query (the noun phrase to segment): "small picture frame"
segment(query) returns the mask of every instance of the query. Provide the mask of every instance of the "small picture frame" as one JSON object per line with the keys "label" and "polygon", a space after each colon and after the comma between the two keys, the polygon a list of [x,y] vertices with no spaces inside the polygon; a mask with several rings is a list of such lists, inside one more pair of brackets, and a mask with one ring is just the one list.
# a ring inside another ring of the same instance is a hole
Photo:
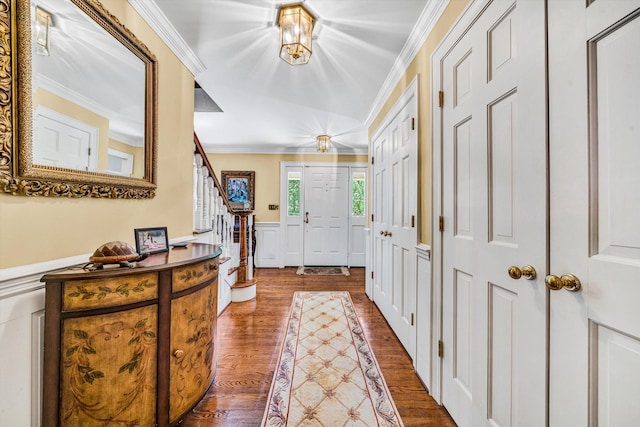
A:
{"label": "small picture frame", "polygon": [[163,252],[167,252],[169,249],[167,227],[156,227],[152,228],[140,228],[134,229],[137,254],[151,254]]}
{"label": "small picture frame", "polygon": [[254,211],[254,185],[255,171],[221,171],[222,185],[226,193],[228,202],[234,211]]}

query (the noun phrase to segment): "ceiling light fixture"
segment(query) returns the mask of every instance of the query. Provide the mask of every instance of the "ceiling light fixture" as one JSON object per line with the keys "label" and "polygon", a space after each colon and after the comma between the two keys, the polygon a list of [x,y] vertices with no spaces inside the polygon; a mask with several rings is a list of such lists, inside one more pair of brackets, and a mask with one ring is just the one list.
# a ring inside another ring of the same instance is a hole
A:
{"label": "ceiling light fixture", "polygon": [[316,147],[318,152],[323,153],[327,153],[330,149],[330,142],[331,137],[328,135],[320,135],[316,137],[317,146]]}
{"label": "ceiling light fixture", "polygon": [[312,53],[312,34],[314,23],[314,18],[305,8],[300,5],[291,5],[289,6],[283,6],[280,10],[278,25],[280,26],[281,43],[280,54],[280,58],[292,65],[301,65],[307,63]]}

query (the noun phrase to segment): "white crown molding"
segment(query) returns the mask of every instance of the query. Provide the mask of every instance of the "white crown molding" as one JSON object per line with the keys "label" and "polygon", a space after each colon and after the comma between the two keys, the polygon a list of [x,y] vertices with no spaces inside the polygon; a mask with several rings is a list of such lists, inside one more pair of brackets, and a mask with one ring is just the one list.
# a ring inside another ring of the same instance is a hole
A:
{"label": "white crown molding", "polygon": [[41,73],[37,73],[34,79],[35,88],[41,88],[56,95],[80,106],[92,112],[108,119],[111,119],[117,115],[115,111],[105,107],[98,102],[84,95],[65,86]]}
{"label": "white crown molding", "polygon": [[334,154],[343,155],[368,155],[368,147],[355,149],[351,148],[347,149],[332,147],[328,153],[318,153],[315,147],[310,147],[296,148],[279,146],[251,145],[246,145],[242,146],[238,145],[209,145],[202,143],[203,147],[206,153],[242,154],[297,154],[320,155],[330,155]]}
{"label": "white crown molding", "polygon": [[206,66],[204,64],[192,50],[153,0],[128,0],[130,4],[151,27],[181,61],[191,72],[194,76],[206,70]]}
{"label": "white crown molding", "polygon": [[428,2],[418,19],[402,50],[393,65],[374,101],[365,122],[365,127],[370,127],[373,121],[379,113],[395,87],[405,72],[410,63],[411,63],[431,32],[450,0],[434,0]]}

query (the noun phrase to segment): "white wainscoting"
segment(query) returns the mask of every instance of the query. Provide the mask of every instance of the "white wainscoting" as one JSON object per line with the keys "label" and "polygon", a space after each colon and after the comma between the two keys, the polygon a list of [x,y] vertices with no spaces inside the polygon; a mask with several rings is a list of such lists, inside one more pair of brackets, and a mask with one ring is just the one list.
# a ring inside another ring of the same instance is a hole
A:
{"label": "white wainscoting", "polygon": [[256,242],[256,249],[254,259],[256,268],[275,268],[282,267],[280,253],[280,241],[281,237],[280,230],[280,222],[255,222]]}
{"label": "white wainscoting", "polygon": [[430,247],[424,244],[416,245],[417,286],[416,345],[416,357],[414,361],[414,366],[418,375],[427,388],[431,391],[433,378],[432,373],[433,344],[432,288],[431,272]]}
{"label": "white wainscoting", "polygon": [[0,270],[0,350],[0,384],[5,386],[0,388],[0,426],[27,426],[40,427],[42,400],[42,379],[45,295],[44,284],[39,280],[45,273],[88,261],[89,254],[68,258]]}

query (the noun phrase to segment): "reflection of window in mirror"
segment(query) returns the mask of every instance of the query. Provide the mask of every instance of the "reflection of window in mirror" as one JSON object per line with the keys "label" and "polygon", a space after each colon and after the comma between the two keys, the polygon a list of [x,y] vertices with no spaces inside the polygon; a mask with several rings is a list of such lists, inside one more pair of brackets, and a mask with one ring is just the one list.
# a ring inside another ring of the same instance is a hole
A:
{"label": "reflection of window in mirror", "polygon": [[134,156],[130,154],[117,150],[109,148],[108,151],[108,163],[106,173],[108,173],[128,177],[132,175],[133,169],[133,164]]}

